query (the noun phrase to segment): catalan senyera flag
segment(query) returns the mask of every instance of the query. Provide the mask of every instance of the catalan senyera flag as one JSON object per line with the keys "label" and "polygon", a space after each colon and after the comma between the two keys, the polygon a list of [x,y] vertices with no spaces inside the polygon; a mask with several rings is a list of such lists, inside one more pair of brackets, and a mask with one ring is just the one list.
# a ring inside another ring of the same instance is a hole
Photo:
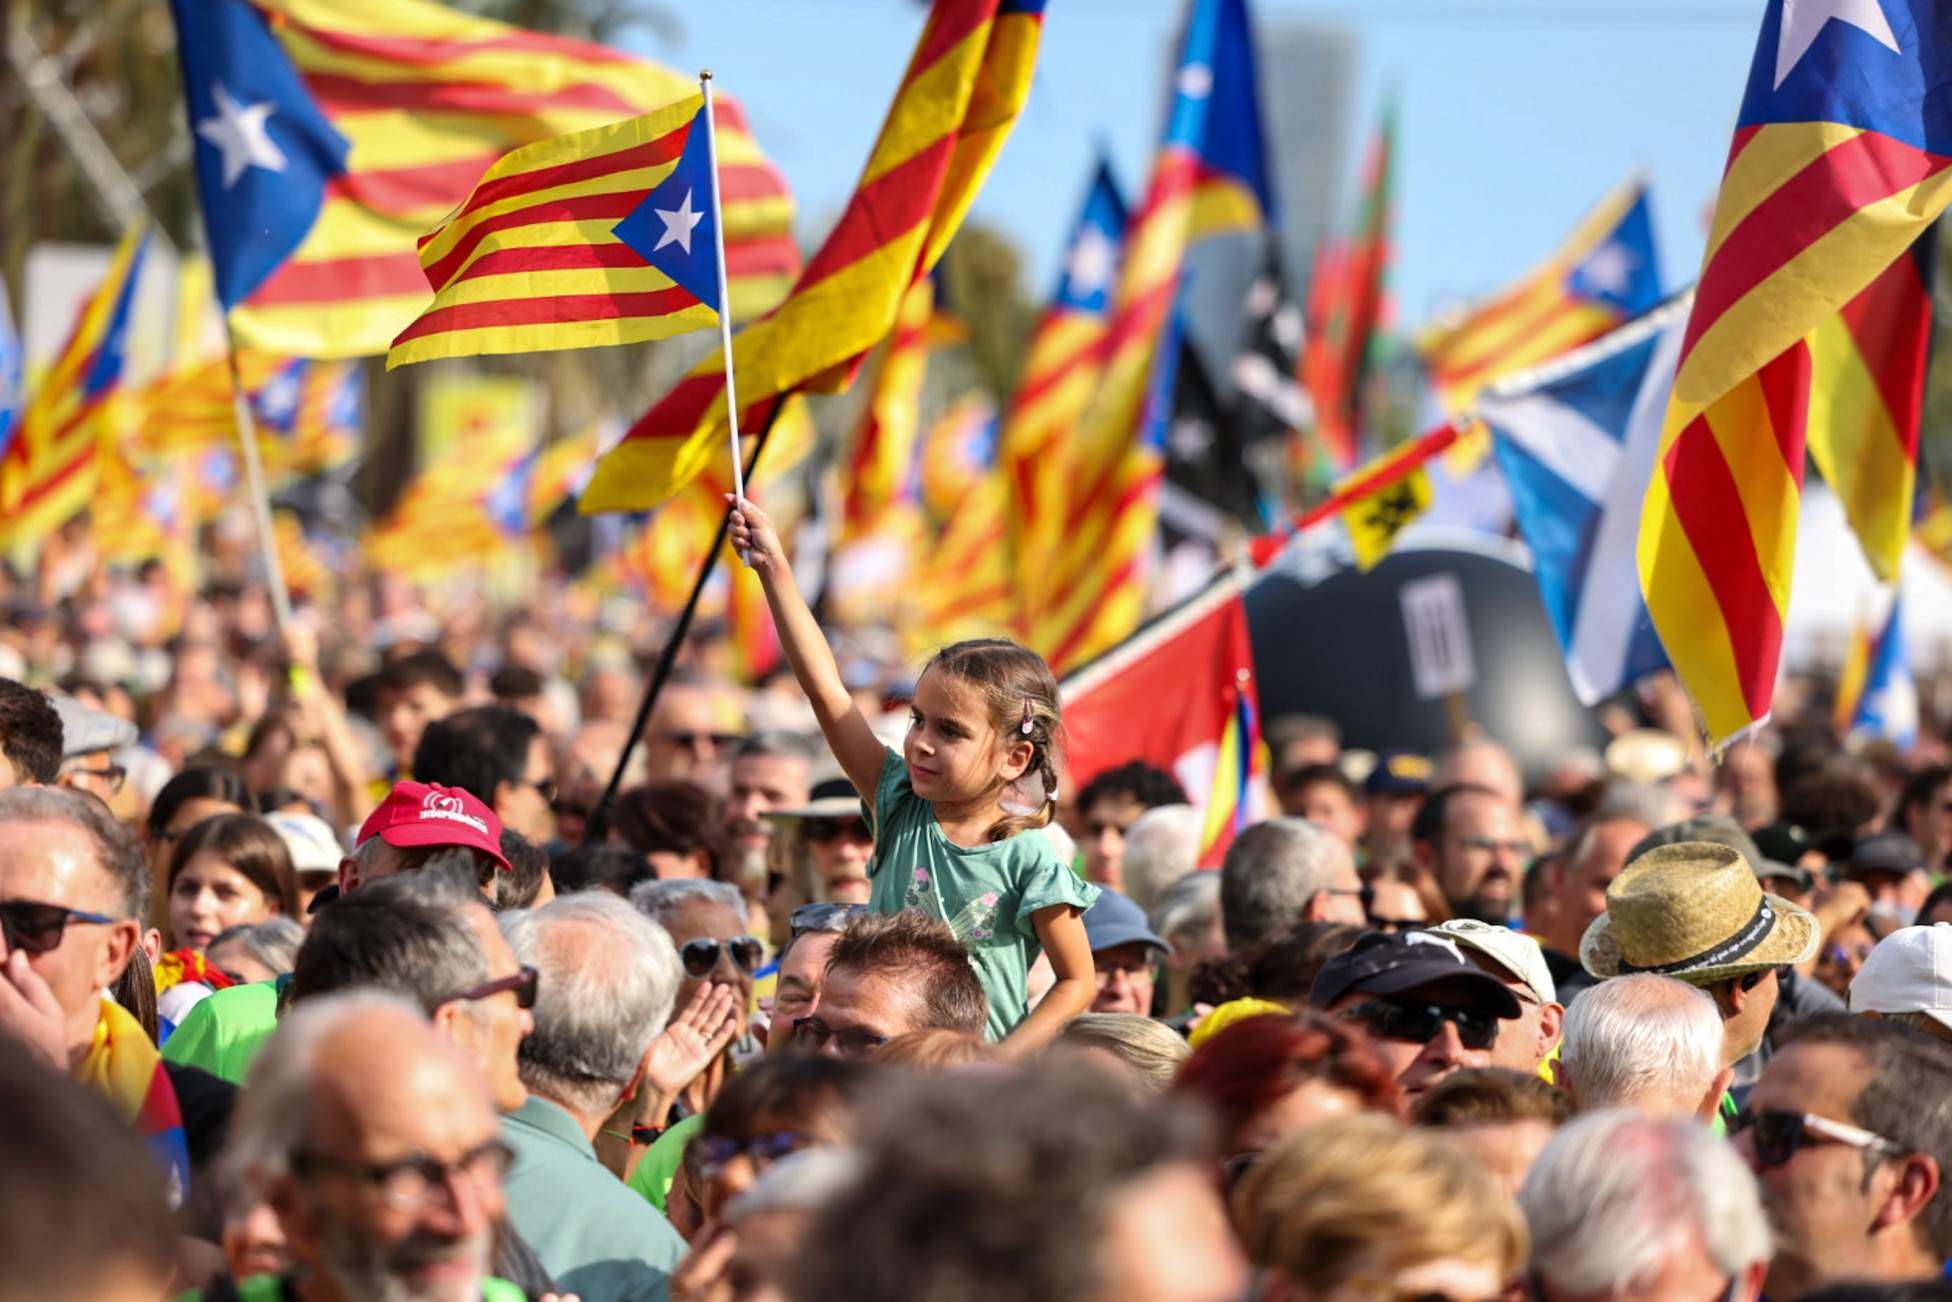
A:
{"label": "catalan senyera flag", "polygon": [[917,653],[966,638],[1008,636],[1014,620],[1020,572],[1012,567],[1006,540],[1009,486],[996,464],[998,431],[995,404],[984,394],[971,394],[957,401],[927,433],[921,468],[921,498],[934,527],[931,541],[918,557],[910,645]]}
{"label": "catalan senyera flag", "polygon": [[930,345],[930,325],[934,311],[934,283],[926,276],[909,287],[903,297],[894,328],[882,345],[880,362],[839,478],[838,546],[849,546],[872,536],[883,527],[909,482],[919,445],[922,394]]}
{"label": "catalan senyera flag", "polygon": [[1183,35],[1166,127],[1145,198],[1129,223],[1110,323],[1100,345],[1101,379],[1074,437],[1062,534],[1052,562],[1050,592],[1031,629],[1031,642],[1059,672],[1120,641],[1136,628],[1144,612],[1146,563],[1156,529],[1158,485],[1163,472],[1154,409],[1157,364],[1178,292],[1183,256],[1192,241],[1221,231],[1259,228],[1273,215],[1274,205],[1264,154],[1251,30],[1245,0],[1194,0]]}
{"label": "catalan senyera flag", "polygon": [[1784,620],[1790,593],[1812,367],[1812,337],[1901,257],[1952,199],[1952,85],[1942,62],[1952,43],[1952,11],[1924,0],[1872,0],[1846,5],[1769,0],[1717,205],[1641,524],[1638,565],[1650,615],[1714,746],[1724,745],[1767,718],[1777,676]]}
{"label": "catalan senyera flag", "polygon": [[1009,553],[1018,584],[1016,616],[1019,636],[1028,638],[1049,596],[1050,562],[1062,538],[1071,460],[1071,434],[1094,394],[1103,363],[1098,349],[1107,327],[1128,212],[1107,158],[1101,153],[1068,241],[1056,289],[1037,322],[1028,345],[1020,379],[998,437],[998,467],[1007,484],[1007,529]]}
{"label": "catalan senyera flag", "polygon": [[1637,176],[1624,181],[1587,213],[1561,247],[1517,283],[1423,332],[1415,344],[1442,405],[1451,416],[1463,412],[1477,392],[1493,380],[1563,354],[1654,308],[1662,298],[1647,187]]}
{"label": "catalan senyera flag", "polygon": [[[493,164],[458,211],[420,240],[419,257],[436,297],[396,339],[388,355],[388,367],[444,357],[600,346],[648,341],[715,324],[717,264],[711,215],[713,190],[702,95],[693,95],[646,115],[519,148]],[[679,254],[706,274],[679,278],[665,259]]]}
{"label": "catalan senyera flag", "polygon": [[1838,313],[1824,321],[1809,338],[1812,368],[1807,447],[1820,473],[1838,495],[1870,565],[1881,581],[1896,582],[1915,507],[1920,419],[1932,329],[1932,291],[1936,236],[1930,229]]}
{"label": "catalan senyera flag", "polygon": [[123,380],[132,306],[148,241],[147,232],[138,226],[124,235],[102,280],[82,305],[70,334],[48,371],[36,381],[12,439],[0,455],[0,535],[10,546],[33,542],[61,526],[86,507],[98,481],[98,453],[105,441],[120,439],[127,406]]}
{"label": "catalan senyera flag", "polygon": [[[172,0],[199,187],[219,293],[239,344],[287,356],[344,357],[381,353],[431,299],[415,243],[462,202],[493,163],[511,149],[648,113],[696,92],[690,76],[594,44],[522,30],[423,0]],[[753,140],[739,104],[719,98],[716,105],[730,296],[735,314],[755,314],[777,303],[799,268],[788,188]]]}
{"label": "catalan senyera flag", "polygon": [[1363,196],[1355,235],[1344,245],[1330,245],[1319,251],[1310,292],[1310,318],[1301,362],[1304,385],[1314,401],[1317,420],[1311,444],[1335,471],[1347,471],[1356,463],[1361,433],[1361,389],[1372,339],[1382,316],[1385,283],[1391,250],[1395,108],[1391,102],[1370,145],[1363,169]]}
{"label": "catalan senyera flag", "polygon": [[[938,261],[1023,108],[1042,31],[1042,0],[936,0],[856,190],[836,225],[778,310],[745,326],[734,339],[734,361],[744,429],[775,396],[798,388],[833,392],[849,385],[861,358],[893,328],[904,293]],[[724,454],[726,423],[723,357],[713,352],[648,411],[603,459],[579,503],[585,512],[644,509],[667,497]]]}

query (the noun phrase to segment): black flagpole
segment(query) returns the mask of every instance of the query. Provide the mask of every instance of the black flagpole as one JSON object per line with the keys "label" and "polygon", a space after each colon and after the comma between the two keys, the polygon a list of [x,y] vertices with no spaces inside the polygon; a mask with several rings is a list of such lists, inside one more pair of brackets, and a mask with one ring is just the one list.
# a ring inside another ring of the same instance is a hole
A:
{"label": "black flagpole", "polygon": [[[662,689],[674,668],[676,657],[687,638],[699,601],[725,546],[733,507],[728,506],[723,514],[712,547],[708,550],[697,578],[682,610],[661,649],[619,760],[599,800],[588,817],[582,844],[589,845],[600,843],[607,837],[609,810],[615,800],[625,772]],[[744,469],[743,482],[750,482],[758,461],[779,414],[791,394],[779,395],[755,436],[754,446]]]}

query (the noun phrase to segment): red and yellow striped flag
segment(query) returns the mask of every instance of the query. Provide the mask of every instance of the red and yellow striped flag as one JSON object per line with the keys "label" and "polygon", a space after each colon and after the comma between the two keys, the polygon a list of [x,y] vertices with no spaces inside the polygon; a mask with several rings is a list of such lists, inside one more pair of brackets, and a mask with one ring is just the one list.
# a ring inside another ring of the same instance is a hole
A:
{"label": "red and yellow striped flag", "polygon": [[[421,0],[253,0],[322,113],[350,144],[345,173],[329,183],[319,216],[297,250],[231,313],[239,342],[281,354],[340,358],[381,352],[429,301],[427,282],[415,253],[416,240],[462,202],[490,165],[513,148],[652,111],[696,91],[695,81],[668,68],[594,44],[524,30]],[[716,105],[730,296],[735,316],[760,312],[777,303],[800,266],[791,233],[792,205],[786,182],[758,148],[737,101],[718,99]]]}
{"label": "red and yellow striped flag", "polygon": [[[770,315],[746,326],[734,340],[736,378],[747,428],[775,396],[799,388],[834,392],[847,386],[861,357],[892,330],[903,295],[941,256],[1015,122],[1027,96],[1041,34],[1041,0],[936,0],[856,191],[833,231],[807,266],[786,302]],[[715,351],[646,413],[601,463],[580,504],[585,512],[645,509],[671,495],[715,460],[723,460],[726,424],[723,358]]]}
{"label": "red and yellow striped flag", "polygon": [[394,340],[387,367],[447,357],[612,345],[654,340],[717,323],[717,313],[619,237],[615,228],[676,168],[703,101],[694,94],[647,115],[519,148],[490,167],[460,210],[420,240],[419,259],[436,294],[433,302]]}
{"label": "red and yellow striped flag", "polygon": [[1009,487],[997,463],[996,408],[986,395],[974,394],[959,400],[931,429],[925,443],[921,476],[923,501],[937,523],[931,543],[919,553],[911,591],[914,598],[909,645],[918,655],[940,645],[970,638],[1008,636],[1015,621],[1021,572],[1011,565],[1006,535]]}
{"label": "red and yellow striped flag", "polygon": [[930,348],[930,326],[934,311],[934,284],[926,276],[911,286],[903,297],[893,331],[884,342],[879,363],[839,483],[839,526],[835,545],[845,548],[877,534],[908,489],[918,450],[922,394]]}
{"label": "red and yellow striped flag", "polygon": [[86,507],[98,481],[98,452],[105,442],[119,441],[130,414],[123,382],[131,310],[147,243],[147,232],[139,226],[126,232],[102,281],[82,304],[69,337],[49,370],[36,382],[13,437],[0,456],[0,536],[9,545],[31,544],[61,526]]}

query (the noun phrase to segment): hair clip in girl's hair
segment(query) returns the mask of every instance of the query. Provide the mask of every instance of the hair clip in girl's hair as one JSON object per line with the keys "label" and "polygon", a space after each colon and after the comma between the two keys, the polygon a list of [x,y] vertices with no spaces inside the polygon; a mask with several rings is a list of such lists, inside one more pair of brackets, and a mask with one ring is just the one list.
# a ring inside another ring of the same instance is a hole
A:
{"label": "hair clip in girl's hair", "polygon": [[1032,734],[1034,726],[1034,710],[1031,698],[1025,697],[1024,702],[1020,731],[1022,735],[1027,737]]}

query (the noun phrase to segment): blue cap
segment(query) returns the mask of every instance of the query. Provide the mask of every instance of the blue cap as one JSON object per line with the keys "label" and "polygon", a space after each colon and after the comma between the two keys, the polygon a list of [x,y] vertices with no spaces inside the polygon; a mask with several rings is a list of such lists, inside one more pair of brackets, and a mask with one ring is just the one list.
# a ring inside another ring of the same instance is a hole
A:
{"label": "blue cap", "polygon": [[1428,757],[1408,751],[1386,750],[1379,755],[1364,784],[1365,793],[1369,795],[1404,796],[1422,795],[1429,790],[1433,767]]}
{"label": "blue cap", "polygon": [[1090,949],[1096,952],[1131,943],[1141,943],[1154,947],[1163,953],[1170,952],[1170,946],[1151,930],[1145,913],[1136,903],[1123,894],[1105,888],[1083,917]]}

